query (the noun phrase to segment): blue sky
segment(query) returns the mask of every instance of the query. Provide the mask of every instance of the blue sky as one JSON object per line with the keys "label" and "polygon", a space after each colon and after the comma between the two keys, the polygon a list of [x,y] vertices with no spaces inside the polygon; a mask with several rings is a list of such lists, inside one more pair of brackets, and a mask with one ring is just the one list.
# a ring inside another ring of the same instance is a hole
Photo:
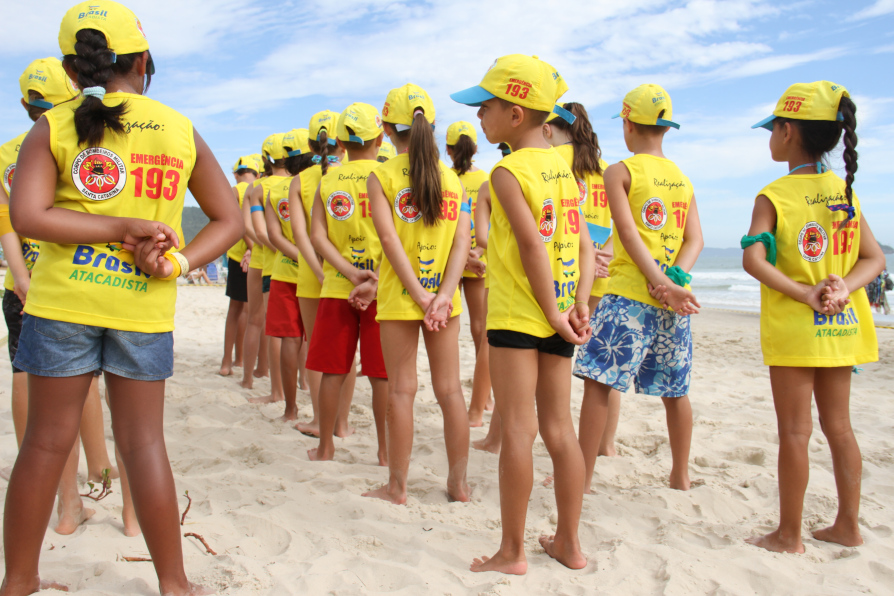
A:
{"label": "blue sky", "polygon": [[[770,113],[779,95],[793,82],[827,79],[847,86],[858,106],[859,166],[855,187],[870,225],[881,242],[894,245],[894,205],[890,181],[894,168],[894,123],[888,114],[894,107],[894,0],[865,1],[793,0],[787,3],[759,0],[697,0],[685,3],[656,0],[589,0],[573,3],[542,0],[419,2],[343,0],[339,2],[306,1],[276,3],[256,0],[135,0],[125,3],[140,17],[158,67],[149,95],[189,115],[227,172],[240,154],[257,152],[268,134],[307,126],[311,114],[323,109],[339,111],[355,100],[381,107],[388,90],[410,81],[427,89],[435,101],[440,142],[449,123],[463,118],[477,125],[474,109],[452,103],[448,93],[476,84],[496,57],[510,53],[535,53],[558,68],[571,87],[564,99],[585,104],[609,163],[628,157],[618,120],[611,120],[625,92],[643,82],[661,83],[670,93],[681,130],[667,133],[665,151],[693,181],[708,247],[734,247],[747,229],[754,195],[767,183],[786,173],[785,165],[771,162],[767,145],[769,133],[748,127]],[[32,59],[58,55],[58,25],[70,1],[42,0],[40,11],[18,11],[15,28],[8,27],[0,39],[0,107],[0,137],[5,142],[31,125],[19,104],[18,76]],[[478,166],[488,170],[498,159],[498,152],[480,135]],[[840,153],[832,164],[841,171]]]}

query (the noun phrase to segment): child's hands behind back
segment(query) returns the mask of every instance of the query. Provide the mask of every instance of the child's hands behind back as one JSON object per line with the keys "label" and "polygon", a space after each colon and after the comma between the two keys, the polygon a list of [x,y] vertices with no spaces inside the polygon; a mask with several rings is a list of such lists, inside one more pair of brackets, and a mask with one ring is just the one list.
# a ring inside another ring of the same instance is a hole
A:
{"label": "child's hands behind back", "polygon": [[582,345],[588,340],[592,332],[592,330],[585,318],[582,325],[580,312],[573,307],[561,313],[556,321],[552,321],[551,324],[556,332],[565,340],[575,345]]}
{"label": "child's hands behind back", "polygon": [[180,243],[177,233],[169,226],[161,222],[145,220],[136,218],[126,218],[121,242],[125,249],[134,252],[137,245],[146,240],[153,240],[162,255],[173,247],[180,248]]}

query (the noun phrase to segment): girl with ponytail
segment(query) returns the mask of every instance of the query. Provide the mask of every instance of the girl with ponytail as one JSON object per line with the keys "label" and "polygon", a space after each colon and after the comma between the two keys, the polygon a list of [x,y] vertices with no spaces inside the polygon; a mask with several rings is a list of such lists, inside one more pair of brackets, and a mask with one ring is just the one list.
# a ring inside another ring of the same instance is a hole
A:
{"label": "girl with ponytail", "polygon": [[413,407],[417,386],[416,360],[419,333],[421,328],[428,354],[435,396],[443,414],[448,461],[447,494],[452,501],[469,501],[470,493],[466,478],[469,444],[469,427],[459,375],[459,317],[461,305],[458,287],[470,251],[470,220],[466,194],[456,174],[440,161],[434,134],[435,109],[426,91],[409,83],[388,93],[382,113],[384,131],[398,150],[397,156],[380,165],[369,176],[367,187],[373,220],[385,256],[379,271],[377,314],[388,381],[389,403],[387,418],[389,481],[382,487],[364,495],[400,504],[406,503],[408,471],[413,441]]}
{"label": "girl with ponytail", "polygon": [[[111,0],[93,0],[73,6],[63,17],[59,39],[65,70],[78,84],[83,96],[74,110],[64,105],[48,111],[38,120],[22,144],[10,200],[11,223],[20,234],[41,241],[41,255],[33,269],[15,367],[29,373],[29,424],[9,481],[4,517],[5,576],[0,594],[31,594],[43,588],[61,586],[39,581],[38,564],[44,535],[52,512],[59,479],[77,435],[85,400],[96,369],[104,372],[116,442],[126,470],[136,514],[158,577],[160,593],[181,596],[211,593],[187,580],[183,564],[179,507],[163,434],[165,381],[174,372],[173,329],[178,277],[219,257],[244,233],[237,204],[224,198],[232,191],[214,155],[186,117],[143,95],[153,66],[139,21],[129,9]],[[188,188],[210,221],[187,246],[182,243],[181,217]],[[151,120],[164,125],[149,133],[130,133],[131,128]]]}
{"label": "girl with ponytail", "polygon": [[[788,163],[789,173],[767,186],[757,195],[749,234],[742,239],[744,269],[761,282],[761,343],[765,363],[769,368],[779,432],[780,521],[777,530],[747,542],[774,552],[804,552],[801,534],[803,504],[808,480],[808,441],[812,431],[811,402],[815,398],[822,429],[830,447],[839,501],[837,517],[830,527],[812,532],[815,539],[853,547],[863,543],[858,526],[862,461],[849,416],[850,379],[855,365],[878,360],[878,347],[871,311],[864,288],[885,266],[885,258],[866,221],[852,187],[857,169],[856,107],[845,87],[824,80],[790,86],[779,100],[772,116],[753,126],[772,130],[769,146],[773,161]],[[843,139],[846,178],[842,179],[829,168],[828,156]]]}

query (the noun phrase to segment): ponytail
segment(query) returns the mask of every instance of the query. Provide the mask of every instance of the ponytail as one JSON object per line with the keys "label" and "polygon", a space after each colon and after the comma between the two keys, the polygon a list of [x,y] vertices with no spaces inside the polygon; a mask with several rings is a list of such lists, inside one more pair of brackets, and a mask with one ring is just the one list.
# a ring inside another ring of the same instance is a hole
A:
{"label": "ponytail", "polygon": [[[63,61],[77,73],[77,85],[82,90],[91,87],[107,87],[109,81],[114,75],[123,76],[130,72],[137,58],[142,52],[117,56],[109,49],[105,35],[95,29],[82,29],[76,33],[75,55],[65,55]],[[125,101],[115,106],[106,105],[99,97],[85,96],[79,107],[75,110],[74,121],[79,143],[93,147],[101,145],[107,129],[119,134],[125,133],[125,128],[122,119],[129,109]],[[147,90],[152,76],[147,74],[146,84],[143,91]]]}
{"label": "ponytail", "polygon": [[409,132],[408,156],[409,160],[409,177],[412,190],[411,196],[414,204],[421,212],[424,226],[433,226],[439,224],[442,211],[442,194],[439,152],[432,127],[426,119],[421,109],[417,109],[414,113],[413,123]]}
{"label": "ponytail", "polygon": [[318,149],[317,153],[321,159],[320,166],[321,164],[322,175],[326,175],[329,166],[328,157],[330,149],[327,130],[324,129],[320,131],[318,138]]}
{"label": "ponytail", "polygon": [[856,127],[856,105],[849,97],[843,96],[839,104],[839,111],[843,117],[843,140],[844,148],[843,157],[845,165],[846,176],[845,180],[846,184],[845,192],[849,206],[853,206],[852,198],[853,194],[852,186],[854,181],[855,174],[858,168],[857,160],[858,156],[856,149],[858,139],[855,131]]}
{"label": "ponytail", "polygon": [[601,152],[596,134],[593,130],[586,109],[582,104],[574,102],[565,103],[562,107],[572,113],[577,118],[572,125],[560,117],[549,122],[550,126],[554,126],[569,134],[574,152],[572,171],[577,178],[583,178],[588,174],[603,174],[603,170],[600,164]]}
{"label": "ponytail", "polygon": [[477,151],[477,146],[468,135],[460,135],[455,144],[450,146],[452,154],[453,168],[460,177],[470,171],[472,167],[472,160]]}

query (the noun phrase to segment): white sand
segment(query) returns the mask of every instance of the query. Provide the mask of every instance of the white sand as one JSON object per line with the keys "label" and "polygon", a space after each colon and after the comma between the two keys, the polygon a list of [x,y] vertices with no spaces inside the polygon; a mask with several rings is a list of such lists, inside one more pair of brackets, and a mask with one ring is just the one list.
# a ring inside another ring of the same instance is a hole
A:
{"label": "white sand", "polygon": [[[691,473],[706,484],[684,494],[665,487],[671,459],[660,399],[625,395],[617,443],[621,457],[598,461],[593,496],[585,497],[580,539],[591,563],[582,571],[572,572],[550,560],[537,543],[537,535],[555,529],[554,491],[539,484],[552,468],[542,442],[535,444],[535,483],[527,525],[529,572],[524,578],[468,572],[472,557],[496,552],[500,531],[496,456],[472,451],[468,476],[474,491],[472,504],[448,504],[444,488],[446,465],[440,415],[431,391],[424,350],[419,360],[420,386],[416,410],[416,437],[408,506],[400,507],[359,496],[386,480],[386,470],[375,466],[375,439],[368,381],[359,378],[352,414],[356,435],[340,441],[335,463],[309,463],[305,451],[317,442],[276,421],[282,405],[250,406],[233,378],[217,377],[227,302],[222,288],[181,287],[177,312],[176,374],[168,383],[166,439],[180,494],[187,489],[194,501],[184,530],[201,533],[219,554],[211,557],[194,539],[183,539],[189,578],[216,587],[223,594],[584,594],[838,594],[846,592],[894,593],[894,514],[885,508],[894,494],[894,331],[879,330],[881,360],[853,378],[852,416],[864,458],[861,528],[866,544],[858,548],[846,548],[809,539],[809,530],[831,522],[837,509],[829,451],[817,424],[811,443],[811,479],[805,503],[805,556],[772,554],[743,543],[745,538],[772,529],[777,521],[776,424],[766,368],[761,363],[757,316],[707,310],[692,320],[696,345],[692,399],[695,416]],[[122,535],[120,495],[116,481],[114,495],[94,505],[98,514],[72,536],[62,537],[48,530],[42,555],[41,577],[63,582],[83,594],[158,594],[152,564],[123,562],[121,556],[147,556],[144,540]],[[0,417],[0,468],[13,464],[16,452],[11,415],[5,406]],[[468,395],[473,365],[473,348],[466,329],[462,337],[462,377]],[[9,403],[10,368],[4,355],[0,380],[4,403]],[[302,417],[310,412],[308,394],[298,393]],[[573,404],[579,409],[583,383],[575,380]],[[252,394],[270,390],[265,379]],[[474,429],[472,439],[483,437],[484,429]]]}

